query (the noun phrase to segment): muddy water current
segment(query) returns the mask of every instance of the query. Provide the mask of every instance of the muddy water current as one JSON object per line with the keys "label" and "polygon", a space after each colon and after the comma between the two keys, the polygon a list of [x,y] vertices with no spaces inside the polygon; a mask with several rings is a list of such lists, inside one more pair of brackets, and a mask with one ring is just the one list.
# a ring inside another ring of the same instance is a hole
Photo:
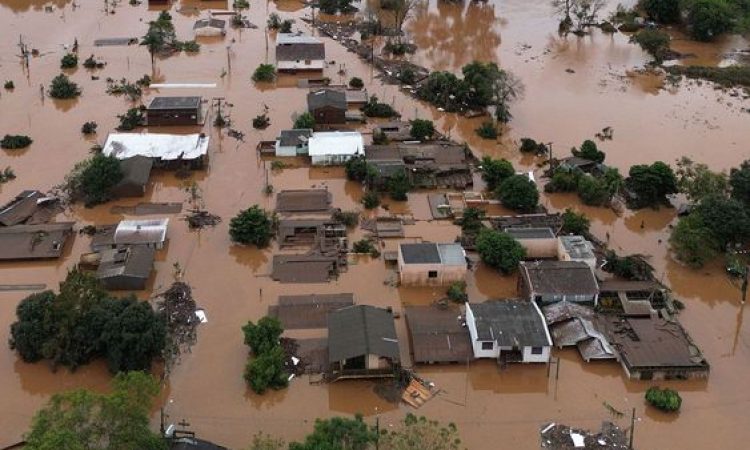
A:
{"label": "muddy water current", "polygon": [[[297,88],[296,77],[282,76],[275,85],[254,85],[249,79],[257,64],[273,61],[274,35],[263,30],[267,14],[276,11],[284,18],[296,18],[296,29],[311,31],[299,18],[310,12],[295,0],[252,4],[248,17],[259,29],[229,30],[225,38],[203,40],[199,54],[156,57],[154,79],[166,83],[216,83],[216,88],[145,90],[144,102],[156,95],[202,95],[205,99],[224,98],[233,128],[246,133],[243,143],[207,125],[201,130],[211,136],[210,167],[192,178],[200,188],[202,204],[225,220],[215,228],[191,233],[177,215],[170,221],[169,244],[159,255],[149,290],[140,294],[143,299],[170,286],[174,263],[179,263],[209,321],[200,327],[198,343],[173,371],[161,401],[173,422],[185,418],[200,436],[233,448],[243,448],[258,430],[295,440],[311,430],[313,418],[360,412],[388,427],[402,418],[408,407],[387,402],[374,394],[374,384],[365,380],[313,386],[305,376],[294,380],[288,389],[259,396],[247,389],[241,375],[248,354],[239,329],[248,320],[258,320],[281,294],[355,292],[355,301],[402,310],[404,305],[428,304],[444,295],[441,289],[396,287],[396,274],[379,259],[353,258],[347,272],[328,284],[279,284],[268,277],[274,247],[262,250],[233,246],[228,239],[228,221],[237,211],[256,203],[271,210],[275,201],[261,192],[267,181],[277,190],[326,187],[338,208],[355,209],[362,194],[360,186],[347,180],[342,169],[309,168],[301,161],[276,172],[256,154],[256,144],[291,126],[293,115],[305,109],[305,90]],[[377,80],[372,69],[326,37],[327,59],[334,61],[324,73],[338,84],[355,75],[365,80],[368,92],[390,103],[407,118],[429,118],[454,139],[468,143],[476,154],[510,158],[517,167],[539,172],[536,159],[518,155],[517,141],[526,136],[551,143],[558,157],[607,126],[614,128],[614,139],[601,144],[609,163],[626,172],[630,165],[687,156],[724,170],[749,157],[750,102],[694,81],[665,87],[661,78],[636,73],[648,58],[622,34],[560,38],[547,0],[453,4],[431,0],[406,23],[407,36],[420,47],[412,60],[433,69],[457,71],[471,60],[494,61],[517,74],[525,84],[525,96],[512,106],[514,119],[498,141],[481,141],[474,132],[483,119],[466,119],[434,109]],[[674,209],[622,213],[581,206],[574,196],[555,195],[542,198],[550,210],[579,209],[591,217],[593,232],[619,252],[648,254],[657,274],[687,306],[680,319],[712,363],[709,381],[667,382],[684,396],[680,415],[666,416],[645,408],[643,394],[651,383],[626,380],[617,364],[584,364],[575,351],[559,351],[559,378],[549,377],[545,366],[516,366],[501,372],[490,360],[464,366],[419,367],[418,372],[444,390],[418,412],[456,425],[470,449],[538,449],[538,428],[547,420],[594,428],[607,418],[625,426],[629,418],[613,416],[605,403],[624,413],[637,408],[636,448],[650,449],[743,447],[750,439],[750,421],[745,417],[750,398],[746,375],[750,369],[750,337],[736,287],[728,281],[718,263],[699,271],[687,270],[670,259],[666,241],[675,218]],[[35,140],[26,151],[0,151],[0,169],[11,165],[18,178],[0,187],[0,203],[24,189],[50,189],[118,124],[116,117],[133,105],[127,99],[106,95],[106,78],[135,80],[153,70],[148,52],[140,46],[93,47],[95,38],[142,36],[159,9],[121,3],[108,15],[101,1],[0,0],[0,80],[14,80],[15,90],[0,92],[0,134],[27,134]],[[0,351],[0,447],[20,440],[34,413],[53,393],[77,387],[105,390],[111,375],[97,362],[72,373],[62,370],[52,374],[46,364],[25,364],[5,346]],[[89,247],[88,237],[76,236],[60,261],[0,264],[0,283],[43,283],[53,289]],[[81,60],[92,54],[108,63],[94,72],[83,68],[64,71],[82,87],[83,95],[74,101],[55,101],[39,93],[59,71],[59,60],[77,38]],[[453,240],[460,231],[451,224],[431,221],[425,192],[418,192],[405,203],[386,203],[390,211],[414,215],[416,224],[406,227],[407,239]],[[469,296],[474,301],[515,296],[515,278],[499,276],[480,264],[467,278]],[[189,202],[185,183],[170,172],[154,173],[145,199],[119,200],[117,205],[132,205],[140,201]],[[749,46],[742,38],[728,38],[707,46],[678,41],[677,49],[697,55],[682,63],[725,64],[725,53]],[[192,23],[211,9],[226,9],[226,2],[182,0],[171,6],[179,39],[192,39]],[[90,209],[75,206],[56,220],[75,220],[79,225],[112,223],[129,216],[111,213],[109,204]],[[4,292],[0,294],[0,342],[6,342],[17,304],[28,292]],[[19,37],[37,51],[27,72],[19,62]],[[251,119],[262,112],[267,104],[272,125],[264,131],[252,130]],[[402,354],[409,355],[403,315],[397,322]],[[90,138],[79,133],[82,123],[96,120],[99,133]],[[197,132],[196,128],[149,128],[153,132]]]}

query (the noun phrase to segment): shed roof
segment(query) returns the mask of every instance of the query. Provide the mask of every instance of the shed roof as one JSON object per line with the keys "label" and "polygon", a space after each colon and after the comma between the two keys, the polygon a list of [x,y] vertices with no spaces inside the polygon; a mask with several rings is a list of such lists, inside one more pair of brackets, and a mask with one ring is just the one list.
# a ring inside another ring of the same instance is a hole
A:
{"label": "shed roof", "polygon": [[407,324],[411,337],[414,362],[419,363],[458,362],[464,362],[473,358],[473,351],[469,334],[462,324],[460,312],[453,309],[441,309],[434,306],[409,306],[404,308]]}
{"label": "shed roof", "polygon": [[466,265],[465,253],[462,246],[456,243],[403,243],[399,245],[399,250],[405,264],[432,264],[455,265]]}
{"label": "shed roof", "polygon": [[140,133],[110,133],[103,147],[102,153],[106,156],[113,156],[121,160],[139,155],[164,160],[176,160],[180,159],[189,160],[196,159],[208,153],[209,137],[201,134],[176,135],[172,134]]}
{"label": "shed roof", "polygon": [[144,246],[132,246],[119,249],[107,249],[101,251],[101,260],[96,275],[98,279],[104,279],[118,277],[124,277],[148,279],[152,270],[154,261],[155,253],[154,249]]}
{"label": "shed roof", "polygon": [[307,329],[326,328],[328,315],[332,311],[355,304],[352,293],[339,293],[337,294],[317,294],[297,295],[279,296],[278,305],[269,307],[269,315],[277,317],[285,329]]}
{"label": "shed roof", "polygon": [[283,61],[318,60],[325,60],[325,47],[323,42],[313,37],[299,33],[278,33],[276,41],[276,61]]}
{"label": "shed roof", "polygon": [[552,342],[548,330],[538,306],[533,302],[522,300],[499,300],[480,303],[472,303],[468,305],[474,315],[477,332],[477,340],[484,341],[495,340],[499,346],[510,347],[541,346],[551,346]]}
{"label": "shed roof", "polygon": [[133,157],[121,160],[120,168],[122,169],[123,177],[117,186],[129,185],[144,186],[148,183],[153,165],[153,159],[143,156],[135,156]]}
{"label": "shed roof", "polygon": [[18,195],[12,200],[0,209],[0,223],[4,226],[11,226],[20,224],[24,222],[36,212],[40,200],[45,198],[44,194],[36,190],[25,190]]}
{"label": "shed roof", "polygon": [[321,90],[315,91],[308,93],[307,98],[308,110],[311,111],[324,107],[332,107],[338,109],[347,110],[346,95],[343,91],[328,89],[323,89]]}
{"label": "shed roof", "polygon": [[396,362],[400,362],[400,354],[393,316],[386,310],[367,305],[356,305],[337,310],[329,314],[328,319],[329,363],[336,362],[360,356],[372,354],[382,357],[390,358]]}
{"label": "shed roof", "polygon": [[582,236],[574,235],[564,235],[559,237],[561,244],[570,257],[576,259],[588,259],[596,257],[593,250],[593,245]]}
{"label": "shed roof", "polygon": [[154,244],[163,243],[166,239],[167,230],[169,221],[168,217],[163,219],[133,220],[123,220],[117,226],[114,233],[114,243],[118,245],[149,244]]}
{"label": "shed roof", "polygon": [[62,222],[38,225],[18,225],[7,227],[0,227],[0,260],[12,260],[35,259],[56,258],[60,257],[67,241],[72,233],[73,222]]}
{"label": "shed roof", "polygon": [[341,155],[360,155],[364,154],[364,141],[361,133],[357,132],[345,132],[336,131],[332,132],[315,132],[309,140],[309,150],[308,152],[310,156]]}
{"label": "shed roof", "polygon": [[503,231],[516,239],[554,239],[555,235],[553,231],[548,227],[540,228],[533,228],[520,227],[516,228],[507,228]]}
{"label": "shed roof", "polygon": [[148,109],[151,110],[171,110],[182,109],[191,110],[199,108],[201,104],[201,96],[159,96],[153,98],[149,104]]}
{"label": "shed roof", "polygon": [[599,290],[597,281],[591,269],[586,263],[578,261],[541,261],[527,262],[520,262],[521,273],[534,293],[540,295],[597,295]]}
{"label": "shed roof", "polygon": [[337,258],[334,256],[312,255],[274,255],[273,259],[272,278],[283,283],[326,283],[335,273],[337,265]]}
{"label": "shed roof", "polygon": [[289,146],[296,146],[302,144],[306,144],[309,140],[309,139],[313,134],[313,129],[290,129],[288,130],[282,130],[278,139],[280,146],[288,147]]}
{"label": "shed roof", "polygon": [[306,189],[302,190],[284,190],[279,192],[276,197],[276,211],[286,213],[297,213],[328,212],[331,206],[332,196],[330,192],[325,189]]}

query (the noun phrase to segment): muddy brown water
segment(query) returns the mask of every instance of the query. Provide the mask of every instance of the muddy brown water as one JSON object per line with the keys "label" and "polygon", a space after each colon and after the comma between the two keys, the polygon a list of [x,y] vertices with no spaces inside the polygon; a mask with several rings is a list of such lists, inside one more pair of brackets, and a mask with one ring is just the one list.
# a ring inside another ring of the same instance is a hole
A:
{"label": "muddy brown water", "polygon": [[[272,209],[274,199],[261,193],[269,166],[256,156],[255,143],[274,138],[305,106],[305,94],[289,76],[270,86],[253,86],[249,76],[259,63],[273,60],[273,37],[262,30],[229,30],[226,38],[205,40],[199,54],[157,58],[155,79],[166,82],[217,83],[217,89],[147,90],[146,99],[154,95],[197,95],[227,98],[234,127],[246,133],[244,144],[206,127],[212,138],[210,167],[195,177],[207,209],[225,218],[217,228],[191,233],[177,215],[171,217],[168,247],[160,253],[150,291],[139,294],[144,298],[167,287],[172,281],[174,263],[178,261],[209,321],[199,329],[199,342],[175,369],[160,401],[173,422],[185,418],[200,436],[234,448],[243,448],[258,430],[295,440],[310,431],[314,418],[359,412],[389,428],[409,411],[405,406],[389,404],[374,393],[374,383],[360,381],[312,386],[305,377],[293,381],[288,389],[258,397],[247,389],[241,375],[248,354],[239,329],[244,322],[260,318],[280,294],[354,292],[356,301],[400,309],[407,304],[428,304],[444,295],[441,289],[395,287],[396,274],[380,260],[363,257],[353,259],[348,271],[329,284],[281,285],[268,278],[274,248],[258,250],[230,245],[227,231],[229,219],[240,209],[256,203]],[[495,61],[519,75],[526,85],[525,97],[513,105],[514,120],[499,141],[482,141],[473,132],[483,119],[466,120],[416,102],[374,78],[374,72],[330,39],[326,39],[328,59],[337,61],[325,73],[337,83],[356,75],[364,79],[370,92],[393,104],[407,118],[429,118],[454,139],[467,142],[476,153],[511,158],[519,168],[534,169],[536,160],[518,155],[515,143],[525,135],[552,144],[558,156],[606,126],[614,127],[614,140],[602,144],[609,162],[625,172],[630,165],[687,156],[724,170],[748,157],[748,103],[696,82],[661,91],[660,80],[631,74],[648,59],[622,35],[559,38],[546,0],[455,4],[431,1],[405,27],[419,49],[413,60],[434,69],[456,71],[472,60]],[[502,372],[489,360],[463,366],[419,367],[420,374],[436,383],[444,392],[418,412],[439,420],[456,422],[469,449],[537,448],[539,426],[546,420],[593,428],[612,417],[605,403],[622,412],[637,411],[636,447],[647,449],[740,447],[750,436],[745,410],[750,399],[745,375],[750,367],[750,333],[744,325],[738,290],[724,276],[718,262],[698,272],[685,269],[670,259],[666,242],[675,211],[667,209],[623,213],[581,206],[572,195],[553,195],[542,200],[553,211],[573,207],[591,216],[594,233],[620,252],[649,254],[658,276],[688,305],[680,318],[713,365],[709,381],[661,383],[679,389],[684,399],[681,414],[667,417],[644,407],[643,393],[651,383],[627,381],[617,364],[583,364],[575,351],[559,351],[559,379],[548,378],[546,366],[516,366]],[[97,143],[102,143],[130,102],[104,93],[106,77],[136,79],[151,71],[150,55],[141,47],[93,47],[94,38],[141,36],[158,9],[122,4],[105,17],[103,2],[42,1],[0,0],[0,80],[14,80],[15,91],[0,91],[0,133],[29,134],[35,143],[21,152],[0,151],[0,166],[12,166],[19,178],[0,187],[0,201],[5,202],[24,188],[50,189]],[[70,373],[63,369],[53,374],[45,364],[24,364],[7,347],[0,352],[0,446],[19,440],[36,410],[54,393],[80,386],[104,391],[110,378],[103,364],[95,363]],[[297,166],[267,173],[276,190],[326,186],[333,194],[335,206],[352,209],[362,196],[359,185],[347,181],[341,168],[322,169]],[[88,248],[88,239],[77,235],[60,261],[2,264],[0,276],[7,283],[44,283],[53,288]],[[104,69],[91,72],[81,67],[66,72],[83,87],[83,96],[71,102],[40,98],[40,91],[59,71],[60,58],[77,37],[82,60],[92,53],[108,63]],[[385,202],[390,211],[414,215],[417,224],[405,228],[408,239],[451,240],[459,233],[454,225],[431,222],[425,193],[415,193],[407,203]],[[499,276],[481,265],[467,277],[471,300],[514,296],[515,279]],[[188,201],[183,182],[170,173],[155,173],[146,198],[114,202],[126,206],[142,201]],[[227,2],[184,0],[171,7],[179,38],[189,39],[193,22],[209,8],[225,8]],[[722,64],[725,52],[749,44],[740,38],[728,38],[710,46],[677,41],[678,50],[697,54],[694,63]],[[249,20],[262,26],[268,13],[278,10],[283,18],[299,18],[307,11],[296,0],[252,4]],[[82,225],[111,223],[125,216],[109,214],[110,204],[91,209],[76,207],[64,215]],[[0,292],[0,342],[6,342],[16,306],[26,292]],[[19,35],[41,54],[32,58],[28,76],[17,58]],[[265,104],[270,107],[271,127],[259,132],[249,125]],[[99,133],[90,139],[79,134],[80,126],[91,119],[99,123]],[[151,129],[163,132],[195,132],[192,128]],[[396,321],[399,335],[406,338],[403,318]],[[402,338],[401,353],[408,354],[406,340]],[[625,426],[627,418],[613,418]],[[295,28],[307,29],[298,19]]]}

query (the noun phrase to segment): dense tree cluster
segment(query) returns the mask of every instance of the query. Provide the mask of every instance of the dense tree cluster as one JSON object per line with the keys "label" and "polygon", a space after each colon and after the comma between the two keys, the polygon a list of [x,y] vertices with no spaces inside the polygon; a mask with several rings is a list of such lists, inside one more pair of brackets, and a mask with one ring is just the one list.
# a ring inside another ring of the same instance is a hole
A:
{"label": "dense tree cluster", "polygon": [[428,140],[432,138],[435,133],[435,129],[434,124],[431,120],[419,119],[415,119],[410,122],[410,136],[415,139],[421,141]]}
{"label": "dense tree cluster", "polygon": [[480,230],[476,240],[476,248],[483,262],[505,274],[511,273],[517,269],[519,263],[526,255],[525,249],[520,243],[507,233],[484,228]]}
{"label": "dense tree cluster", "polygon": [[639,5],[649,18],[664,24],[684,24],[694,38],[703,41],[709,41],[724,33],[732,31],[745,32],[750,25],[750,3],[744,0],[640,0]]}
{"label": "dense tree cluster", "polygon": [[62,187],[63,191],[67,194],[71,201],[83,201],[87,207],[107,202],[112,198],[112,190],[124,176],[119,160],[112,156],[105,156],[99,152],[92,157],[76,164],[73,169],[66,177]]}
{"label": "dense tree cluster", "polygon": [[493,159],[488,156],[482,157],[481,166],[482,178],[487,186],[488,190],[493,191],[497,189],[503,181],[512,176],[515,175],[515,170],[510,162],[505,159]]}
{"label": "dense tree cluster", "polygon": [[667,196],[678,192],[677,179],[673,169],[667,164],[661,161],[657,161],[650,165],[635,165],[630,168],[628,178],[625,179],[625,187],[627,190],[627,202],[629,207],[636,209],[647,207],[656,207],[664,204],[668,204]]}
{"label": "dense tree cluster", "polygon": [[273,236],[275,223],[274,217],[261,208],[257,204],[251,207],[241,211],[230,221],[229,232],[232,241],[241,244],[250,245],[254,245],[259,248],[266,247],[270,242]]}
{"label": "dense tree cluster", "polygon": [[285,355],[279,341],[283,329],[279,320],[273,317],[266,316],[260,319],[257,324],[250,321],[242,328],[245,344],[249,346],[253,357],[248,361],[245,369],[244,378],[255,393],[262,394],[268,389],[282,389],[288,385],[288,375],[284,369]]}
{"label": "dense tree cluster", "polygon": [[524,175],[513,175],[503,180],[495,194],[501,201],[504,206],[515,211],[527,213],[532,212],[538,207],[539,195],[536,185]]}
{"label": "dense tree cluster", "polygon": [[165,344],[165,327],[163,318],[156,314],[148,303],[140,301],[133,297],[123,298],[112,298],[99,282],[91,275],[74,270],[68,273],[65,281],[61,283],[59,294],[49,291],[33,294],[21,301],[17,308],[17,321],[11,325],[10,347],[17,351],[24,361],[33,362],[46,359],[54,366],[62,365],[74,369],[100,357],[105,358],[112,372],[149,369],[154,358],[160,356]]}
{"label": "dense tree cluster", "polygon": [[480,110],[494,106],[497,119],[505,124],[511,120],[510,103],[523,95],[523,83],[512,73],[501,69],[494,63],[473,62],[462,68],[463,78],[459,78],[449,72],[436,71],[431,73],[417,93],[420,98],[446,110],[450,112],[469,110]]}
{"label": "dense tree cluster", "polygon": [[71,99],[81,95],[81,90],[77,83],[73,82],[64,74],[61,74],[52,79],[48,92],[50,97],[58,99]]}

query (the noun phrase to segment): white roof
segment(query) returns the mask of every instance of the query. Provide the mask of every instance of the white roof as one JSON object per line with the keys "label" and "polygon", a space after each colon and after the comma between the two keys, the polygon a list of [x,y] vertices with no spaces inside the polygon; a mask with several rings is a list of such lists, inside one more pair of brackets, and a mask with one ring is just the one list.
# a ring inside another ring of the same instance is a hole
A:
{"label": "white roof", "polygon": [[311,36],[298,33],[278,33],[276,39],[277,45],[290,44],[318,44],[323,42],[318,39]]}
{"label": "white roof", "polygon": [[117,226],[114,236],[114,243],[119,245],[163,243],[166,239],[167,230],[169,219],[165,218],[163,219],[137,220],[123,220]]}
{"label": "white roof", "polygon": [[148,133],[110,133],[105,143],[102,151],[105,156],[114,156],[118,159],[125,159],[135,156],[142,156],[164,160],[171,160],[184,159],[189,160],[198,158],[208,152],[209,137],[198,134],[179,135]]}
{"label": "white roof", "polygon": [[357,132],[315,132],[309,140],[309,156],[339,155],[357,155],[364,154],[364,141],[361,133]]}

